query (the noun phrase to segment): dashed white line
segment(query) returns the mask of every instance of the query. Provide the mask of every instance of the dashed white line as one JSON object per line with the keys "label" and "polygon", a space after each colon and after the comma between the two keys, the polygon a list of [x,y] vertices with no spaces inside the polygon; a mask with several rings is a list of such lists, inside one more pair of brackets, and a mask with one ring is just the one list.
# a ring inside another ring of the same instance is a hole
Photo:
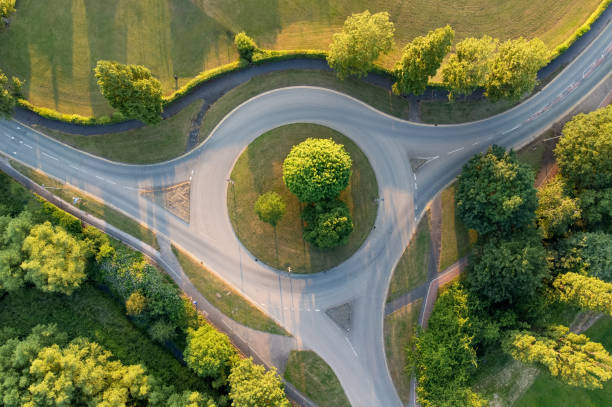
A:
{"label": "dashed white line", "polygon": [[345,336],[345,338],[355,356],[358,357],[358,355],[355,349],[348,338],[348,337]]}
{"label": "dashed white line", "polygon": [[33,147],[29,145],[24,143],[24,146],[30,149],[34,148]]}
{"label": "dashed white line", "polygon": [[448,155],[455,153],[464,149],[466,147],[460,147],[460,148],[453,150],[449,152],[448,151]]}
{"label": "dashed white line", "polygon": [[474,146],[478,145],[479,142],[477,141],[472,144]]}
{"label": "dashed white line", "polygon": [[416,174],[413,173],[414,179],[416,182]]}
{"label": "dashed white line", "polygon": [[519,128],[520,126],[520,124],[512,128],[503,132],[502,131],[502,135],[504,135],[513,131]]}
{"label": "dashed white line", "polygon": [[415,183],[415,190],[419,189],[418,188],[418,186],[416,182]]}
{"label": "dashed white line", "polygon": [[74,169],[78,170],[80,169],[76,166],[71,164],[69,164],[70,167]]}
{"label": "dashed white line", "polygon": [[55,157],[51,155],[44,152],[42,152],[42,155],[46,156],[54,160],[58,161],[59,160]]}
{"label": "dashed white line", "polygon": [[95,177],[101,180],[105,180],[105,179],[97,175],[95,175]]}

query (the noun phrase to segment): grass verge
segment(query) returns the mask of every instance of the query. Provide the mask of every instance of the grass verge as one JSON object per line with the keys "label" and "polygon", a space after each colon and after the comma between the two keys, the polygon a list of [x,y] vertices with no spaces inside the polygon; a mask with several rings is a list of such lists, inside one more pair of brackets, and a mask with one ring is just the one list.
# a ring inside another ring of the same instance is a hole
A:
{"label": "grass verge", "polygon": [[442,198],[442,227],[439,271],[442,271],[469,253],[470,249],[476,241],[477,235],[475,231],[467,228],[463,223],[456,213],[455,196],[455,183],[442,191],[441,200]]}
{"label": "grass verge", "polygon": [[422,122],[434,124],[449,124],[469,122],[487,118],[509,109],[518,103],[505,100],[501,100],[496,102],[492,102],[487,99],[483,98],[476,101],[456,101],[452,103],[445,101],[436,100],[430,101],[422,101],[420,104],[420,114]]}
{"label": "grass verge", "polygon": [[126,318],[124,308],[108,294],[88,284],[84,284],[70,296],[44,293],[34,288],[26,288],[0,296],[0,327],[14,329],[19,336],[25,336],[38,324],[57,324],[59,329],[68,334],[69,338],[84,337],[97,342],[125,364],[142,364],[148,372],[160,379],[165,383],[174,385],[179,391],[200,389],[210,392],[206,387],[206,381],[198,377],[161,346],[155,343],[144,333],[139,330]]}
{"label": "grass verge", "polygon": [[[311,273],[330,269],[350,257],[364,242],[373,226],[377,211],[376,199],[378,195],[378,188],[374,172],[362,151],[348,138],[333,130],[319,125],[307,124],[293,124],[280,127],[262,135],[252,142],[237,160],[231,175],[234,184],[228,191],[228,210],[233,227],[239,239],[252,254],[267,264],[281,270],[285,270],[290,266],[296,273]],[[330,138],[343,145],[353,160],[352,175],[347,188],[339,196],[347,205],[352,215],[354,228],[346,245],[330,250],[317,249],[303,240],[303,222],[301,218],[302,205],[298,200],[286,187],[282,179],[282,163],[293,146],[303,141],[309,137]],[[254,203],[259,195],[269,191],[278,192],[286,204],[286,213],[275,228],[259,219],[254,211]]]}
{"label": "grass verge", "polygon": [[286,70],[288,71],[275,72],[253,78],[247,82],[233,89],[219,99],[213,104],[205,115],[200,134],[201,142],[205,139],[220,121],[237,106],[251,98],[264,92],[284,87],[301,85],[318,86],[339,91],[354,97],[368,104],[377,109],[400,118],[408,119],[409,109],[408,101],[394,95],[389,91],[377,86],[369,84],[357,79],[349,78],[343,81],[337,79],[334,73],[316,70]]}
{"label": "grass verge", "polygon": [[429,254],[431,243],[428,216],[424,216],[419,223],[415,235],[406,248],[395,269],[390,283],[387,300],[389,302],[395,299],[426,281],[429,261]]}
{"label": "grass verge", "polygon": [[209,302],[223,313],[237,322],[253,329],[280,335],[290,336],[287,332],[270,318],[244,298],[240,294],[203,266],[199,264],[190,256],[173,246],[172,249],[186,275],[198,290]]}
{"label": "grass verge", "polygon": [[284,375],[285,380],[291,383],[300,391],[321,407],[350,407],[350,404],[337,377],[325,361],[312,351],[291,351]]}
{"label": "grass verge", "polygon": [[96,135],[77,135],[64,133],[39,126],[34,126],[40,131],[61,142],[88,153],[114,161],[135,164],[148,164],[166,161],[181,155],[186,152],[189,134],[193,119],[197,114],[203,104],[203,100],[197,100],[174,116],[155,125],[150,125],[137,129],[124,132]]}
{"label": "grass verge", "polygon": [[12,167],[33,181],[46,187],[53,188],[49,190],[57,196],[67,202],[72,203],[73,197],[79,197],[79,201],[75,206],[101,219],[157,249],[159,248],[155,235],[152,231],[126,215],[108,206],[87,194],[75,188],[71,187],[26,166],[11,159],[10,163]]}
{"label": "grass verge", "polygon": [[[518,407],[552,407],[561,406],[600,407],[609,406],[612,399],[612,381],[607,381],[604,385],[603,389],[593,390],[588,390],[567,385],[563,383],[546,372],[542,372],[535,380],[532,385],[519,399],[515,405]],[[604,316],[597,321],[592,327],[585,331],[585,335],[595,342],[600,342],[610,352],[612,352],[612,318],[608,316]]]}
{"label": "grass verge", "polygon": [[406,373],[405,369],[406,363],[406,354],[405,350],[409,343],[412,336],[415,332],[422,301],[421,299],[405,306],[386,316],[384,320],[384,331],[385,351],[390,374],[394,383],[396,389],[403,403],[408,403],[410,398],[410,375]]}

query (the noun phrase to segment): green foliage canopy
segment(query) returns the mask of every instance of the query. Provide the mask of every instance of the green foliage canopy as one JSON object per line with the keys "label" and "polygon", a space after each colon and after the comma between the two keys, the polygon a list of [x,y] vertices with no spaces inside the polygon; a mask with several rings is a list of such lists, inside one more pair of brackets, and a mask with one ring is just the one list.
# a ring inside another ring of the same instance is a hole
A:
{"label": "green foliage canopy", "polygon": [[209,325],[205,325],[195,330],[190,330],[187,339],[187,345],[184,352],[185,361],[189,367],[202,377],[212,378],[214,381],[212,386],[219,387],[225,384],[234,358],[236,353],[227,336]]}
{"label": "green foliage canopy", "polygon": [[[0,118],[5,118],[7,119],[11,117],[18,97],[21,96],[21,89],[24,83],[15,77],[12,77],[10,81],[1,69],[0,71]],[[0,12],[1,10],[1,4],[0,5]]]}
{"label": "green foliage canopy", "polygon": [[518,100],[524,94],[533,90],[537,82],[537,71],[548,63],[550,54],[544,43],[538,38],[527,40],[522,37],[518,39],[505,41],[499,47],[498,51],[490,65],[490,71],[485,84],[486,96],[493,100],[502,98]]}
{"label": "green foliage canopy", "polygon": [[16,0],[0,0],[0,18],[4,17],[8,17],[11,13],[15,12],[15,6]]}
{"label": "green foliage canopy", "polygon": [[567,327],[561,326],[552,326],[542,335],[526,331],[512,331],[504,344],[506,351],[514,358],[525,363],[539,363],[548,369],[551,375],[557,377],[569,385],[592,389],[599,389],[603,387],[603,383],[612,378],[612,358],[601,344],[590,341],[588,337],[571,333]]}
{"label": "green foliage canopy", "polygon": [[559,275],[553,282],[556,297],[559,301],[573,304],[581,308],[607,313],[612,316],[612,283],[608,283],[601,280],[599,278],[586,276],[579,274],[570,272]]}
{"label": "green foliage canopy", "polygon": [[480,87],[484,87],[490,70],[490,65],[498,47],[499,41],[488,36],[484,36],[481,38],[467,38],[456,44],[456,51],[448,59],[442,69],[443,82],[445,86],[449,91],[449,100],[453,100],[456,95],[466,95],[470,94]]}
{"label": "green foliage canopy", "polygon": [[383,12],[372,14],[367,10],[361,13],[355,13],[346,19],[342,31],[334,35],[329,50],[327,60],[330,67],[335,70],[339,78],[343,79],[351,75],[364,76],[372,69],[374,61],[382,54],[389,52],[393,45],[393,36],[395,29],[394,25],[389,19],[389,13]]}
{"label": "green foliage canopy", "polygon": [[283,163],[283,180],[289,190],[297,196],[301,202],[317,202],[336,198],[347,186],[350,178],[352,161],[349,155],[345,150],[343,145],[335,143],[332,139],[319,139],[309,138],[303,142],[293,147]]}
{"label": "green foliage canopy", "polygon": [[27,255],[26,259],[20,266],[25,272],[25,279],[34,283],[37,288],[47,292],[57,292],[69,295],[77,288],[86,277],[85,270],[85,257],[86,247],[82,242],[77,240],[60,227],[53,227],[49,221],[35,226],[31,229],[29,236],[25,238],[22,249]]}
{"label": "green foliage canopy", "polygon": [[497,146],[491,146],[486,153],[476,155],[467,162],[458,178],[458,185],[456,191],[457,212],[467,227],[474,229],[481,235],[496,231],[508,232],[523,225],[528,224],[534,219],[537,202],[536,191],[534,187],[534,174],[529,166],[520,162],[513,151],[507,152],[502,148]]}
{"label": "green foliage canopy", "polygon": [[612,105],[587,114],[578,114],[566,123],[562,131],[562,136],[556,146],[554,151],[561,173],[570,185],[578,189],[603,189],[612,187]]}
{"label": "green foliage canopy", "polygon": [[161,84],[146,67],[138,65],[126,65],[116,62],[99,60],[94,70],[102,94],[108,101],[113,108],[117,109],[126,117],[139,120],[151,124],[159,123],[162,119],[161,115],[162,109],[162,91]]}
{"label": "green foliage canopy", "polygon": [[0,217],[0,290],[4,290],[11,291],[16,290],[23,286],[25,277],[24,270],[20,267],[24,259],[24,254],[21,250],[24,240],[28,235],[32,226],[31,215],[24,211],[18,216],[14,218],[7,216]]}
{"label": "green foliage canopy", "polygon": [[254,40],[250,37],[244,32],[239,32],[241,33],[236,34],[234,39],[234,43],[239,53],[240,57],[250,62],[252,61],[253,54],[258,48]]}
{"label": "green foliage canopy", "polygon": [[261,220],[275,226],[285,213],[286,211],[286,207],[284,202],[279,194],[275,192],[268,192],[259,196],[255,203],[254,209],[260,219]]}
{"label": "green foliage canopy", "polygon": [[349,236],[353,229],[353,222],[349,211],[344,202],[337,200],[325,201],[309,205],[303,210],[302,217],[306,223],[304,230],[304,239],[319,248],[331,248],[346,244]]}
{"label": "green foliage canopy", "polygon": [[476,353],[472,345],[471,326],[468,315],[467,296],[459,284],[454,284],[441,294],[434,306],[428,325],[428,329],[419,333],[415,340],[414,349],[408,349],[409,368],[415,368],[418,380],[418,402],[425,407],[450,406],[484,407],[487,403],[478,395],[470,390],[469,381],[477,366]]}
{"label": "green foliage canopy", "polygon": [[571,272],[595,277],[612,284],[612,235],[607,233],[599,232],[589,232],[587,233],[578,233],[574,234],[567,239],[559,241],[557,245],[557,249],[553,261],[553,266],[556,271],[565,272]]}
{"label": "green foliage canopy", "polygon": [[396,82],[393,86],[393,91],[397,94],[404,94],[411,93],[418,95],[424,92],[430,77],[434,75],[441,64],[445,56],[449,52],[455,33],[449,25],[448,26],[431,31],[425,36],[421,36],[417,37],[404,48],[401,60],[398,63],[395,70]]}
{"label": "green foliage canopy", "polygon": [[281,407],[290,407],[290,404],[285,395],[283,383],[274,368],[266,373],[264,366],[254,364],[251,358],[238,360],[232,368],[229,378],[230,391],[229,395],[232,400],[232,407],[256,407],[260,406]]}
{"label": "green foliage canopy", "polygon": [[538,205],[535,212],[537,223],[545,238],[549,239],[567,233],[570,226],[580,219],[581,214],[578,199],[569,197],[566,193],[565,181],[560,176],[556,176],[551,180],[537,189]]}

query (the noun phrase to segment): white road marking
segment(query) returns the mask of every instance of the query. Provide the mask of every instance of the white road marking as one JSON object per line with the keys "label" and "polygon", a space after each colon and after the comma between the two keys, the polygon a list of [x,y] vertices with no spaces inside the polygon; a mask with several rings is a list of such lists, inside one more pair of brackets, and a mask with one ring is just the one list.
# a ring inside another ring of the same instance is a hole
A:
{"label": "white road marking", "polygon": [[46,156],[54,160],[58,161],[59,160],[55,157],[45,152],[42,152],[42,155]]}
{"label": "white road marking", "polygon": [[475,146],[478,145],[479,142],[477,142],[479,141],[475,142],[471,145]]}
{"label": "white road marking", "polygon": [[464,147],[460,147],[460,148],[453,150],[449,152],[448,151],[448,155],[455,153],[464,149]]}
{"label": "white road marking", "polygon": [[29,145],[24,143],[24,146],[30,149],[34,148],[33,147]]}
{"label": "white road marking", "polygon": [[315,309],[315,312],[319,312],[322,310],[318,309]]}
{"label": "white road marking", "polygon": [[80,169],[76,166],[71,164],[69,164],[70,167],[74,169],[78,170]]}
{"label": "white road marking", "polygon": [[414,179],[416,182],[416,174],[413,173]]}
{"label": "white road marking", "polygon": [[502,135],[504,135],[513,131],[519,128],[520,126],[520,124],[512,128],[503,132],[502,131]]}
{"label": "white road marking", "polygon": [[355,356],[358,357],[358,355],[355,349],[348,338],[348,337],[345,336],[345,338]]}
{"label": "white road marking", "polygon": [[418,186],[416,182],[415,183],[415,190],[419,189],[418,188]]}
{"label": "white road marking", "polygon": [[97,175],[95,175],[95,177],[101,180],[103,180],[105,179]]}

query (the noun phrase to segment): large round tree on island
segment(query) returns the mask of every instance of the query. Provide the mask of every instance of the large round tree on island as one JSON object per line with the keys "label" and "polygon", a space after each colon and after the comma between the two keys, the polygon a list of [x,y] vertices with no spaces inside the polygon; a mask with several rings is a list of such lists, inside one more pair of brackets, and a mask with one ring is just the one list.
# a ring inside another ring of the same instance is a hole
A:
{"label": "large round tree on island", "polygon": [[352,160],[345,150],[343,145],[335,143],[332,139],[320,139],[308,138],[303,142],[293,147],[283,164],[283,180],[289,190],[297,196],[300,201],[313,203],[336,198],[348,185],[351,173]]}

